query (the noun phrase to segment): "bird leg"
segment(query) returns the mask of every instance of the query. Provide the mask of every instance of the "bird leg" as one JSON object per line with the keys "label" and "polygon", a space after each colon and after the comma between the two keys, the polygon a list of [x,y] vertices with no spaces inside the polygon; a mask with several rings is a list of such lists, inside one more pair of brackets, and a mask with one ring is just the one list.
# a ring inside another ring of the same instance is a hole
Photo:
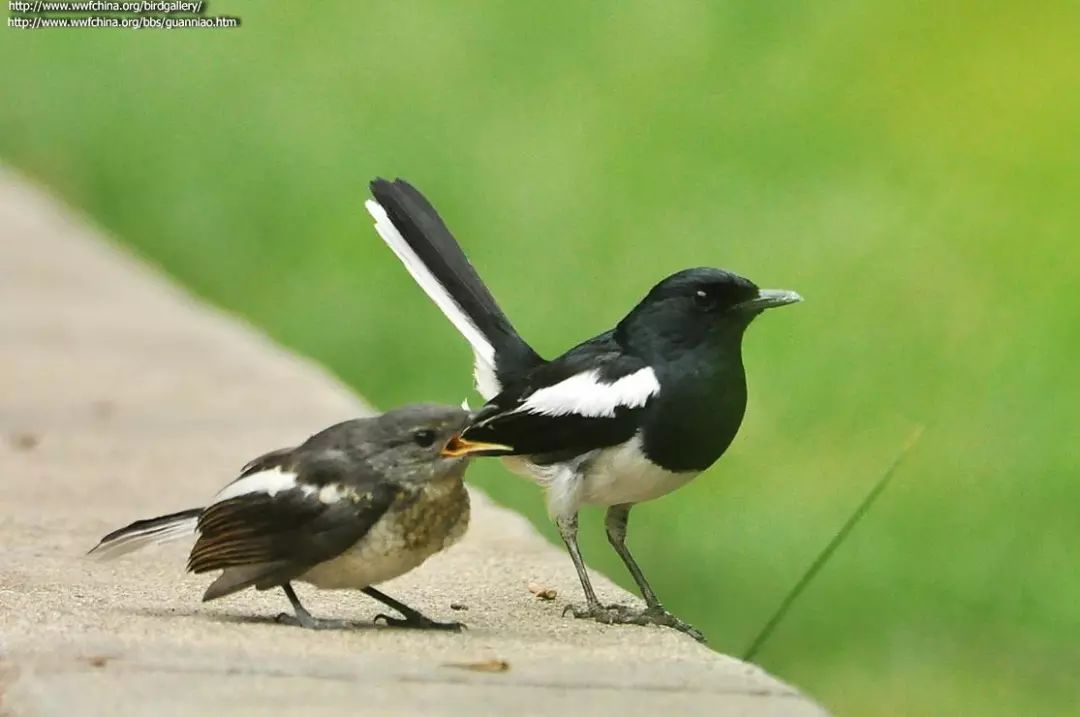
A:
{"label": "bird leg", "polygon": [[621,617],[633,612],[631,608],[621,605],[602,605],[596,595],[587,572],[577,541],[578,521],[577,512],[570,516],[557,518],[556,524],[576,569],[587,602],[584,606],[567,605],[562,614],[571,612],[575,618],[588,618],[607,624],[622,622]]}
{"label": "bird leg", "polygon": [[295,615],[289,615],[281,612],[276,619],[278,623],[312,629],[339,629],[353,627],[353,623],[343,620],[332,620],[315,618],[303,607],[290,583],[286,582],[281,585],[294,610]]}
{"label": "bird leg", "polygon": [[690,635],[700,642],[705,642],[704,635],[697,629],[673,615],[664,608],[626,545],[627,527],[631,504],[610,506],[605,517],[605,528],[610,543],[624,563],[637,585],[647,605],[646,609],[632,614],[628,612],[620,616],[619,622],[644,625],[649,624],[667,626]]}
{"label": "bird leg", "polygon": [[704,641],[703,633],[676,617],[664,609],[625,545],[626,528],[630,505],[609,508],[606,523],[609,539],[637,582],[647,603],[646,609],[642,610],[618,604],[605,606],[598,600],[585,567],[577,541],[577,514],[555,521],[577,571],[586,599],[586,606],[567,605],[563,613],[571,612],[575,618],[589,618],[605,624],[627,624],[667,626],[690,635],[699,641]]}
{"label": "bird leg", "polygon": [[626,539],[630,505],[616,505],[608,508],[605,517],[605,528],[609,542],[627,567],[648,607],[663,609],[659,600],[626,545]]}
{"label": "bird leg", "polygon": [[417,629],[444,630],[458,632],[465,626],[458,622],[437,622],[427,617],[418,611],[391,597],[373,587],[368,587],[361,590],[366,594],[379,601],[403,615],[405,618],[397,618],[381,613],[375,617],[375,621],[383,620],[388,626]]}
{"label": "bird leg", "polygon": [[[578,515],[575,513],[568,517],[561,517],[556,519],[556,525],[569,553],[578,575],[586,600],[585,611],[597,611],[603,608],[596,596],[582,558],[577,540],[578,524]],[[575,617],[583,617],[587,615],[577,615],[578,609],[574,607]]]}

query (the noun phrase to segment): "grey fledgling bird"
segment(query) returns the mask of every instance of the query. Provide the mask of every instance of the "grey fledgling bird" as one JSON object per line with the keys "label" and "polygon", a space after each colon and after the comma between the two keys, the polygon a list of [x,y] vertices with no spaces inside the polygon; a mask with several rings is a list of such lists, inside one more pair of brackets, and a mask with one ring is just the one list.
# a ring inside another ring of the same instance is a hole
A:
{"label": "grey fledgling bird", "polygon": [[197,536],[187,566],[194,573],[223,570],[205,592],[204,601],[222,597],[252,586],[260,590],[282,587],[296,615],[279,615],[277,621],[309,628],[340,627],[346,623],[314,618],[300,603],[290,583],[297,580],[325,589],[356,588],[400,613],[404,617],[376,616],[393,626],[457,630],[461,624],[437,622],[376,589],[375,585],[402,575],[462,537],[469,522],[469,497],[462,481],[469,457],[458,449],[450,456],[444,451],[467,423],[471,414],[461,408],[419,403],[372,417],[346,421],[319,432],[299,446],[270,452],[248,463],[236,479],[216,494],[209,506],[140,521],[106,535],[90,553],[101,558],[113,558],[144,546]]}

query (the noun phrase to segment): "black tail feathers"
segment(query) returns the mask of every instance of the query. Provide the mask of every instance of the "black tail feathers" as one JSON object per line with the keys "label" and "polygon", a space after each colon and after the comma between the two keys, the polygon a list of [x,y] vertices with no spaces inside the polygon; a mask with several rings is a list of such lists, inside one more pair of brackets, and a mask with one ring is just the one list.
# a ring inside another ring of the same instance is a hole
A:
{"label": "black tail feathers", "polygon": [[[372,193],[409,246],[431,274],[491,346],[494,352],[497,373],[503,381],[512,375],[543,362],[533,349],[522,339],[501,309],[434,208],[420,192],[404,180],[375,179],[370,185]],[[430,293],[430,287],[423,288]]]}

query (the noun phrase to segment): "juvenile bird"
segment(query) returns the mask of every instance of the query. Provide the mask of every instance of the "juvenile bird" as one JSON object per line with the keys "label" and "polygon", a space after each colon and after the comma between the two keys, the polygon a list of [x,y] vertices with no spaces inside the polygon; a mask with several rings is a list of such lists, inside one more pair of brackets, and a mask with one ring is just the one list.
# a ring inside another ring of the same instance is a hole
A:
{"label": "juvenile bird", "polygon": [[[614,328],[589,339],[550,361],[541,358],[514,329],[431,204],[408,182],[377,179],[371,183],[372,198],[365,203],[379,233],[421,287],[471,345],[475,356],[474,373],[477,390],[487,401],[450,449],[461,456],[497,443],[513,447],[502,453],[513,470],[527,475],[546,488],[548,508],[573,561],[584,592],[585,606],[569,606],[575,616],[604,622],[666,625],[703,639],[700,632],[665,609],[626,546],[628,516],[633,505],[663,496],[688,482],[723,455],[740,427],[748,397],[740,346],[747,326],[764,310],[801,301],[796,291],[762,289],[747,279],[717,268],[687,268],[660,281]],[[605,532],[635,581],[648,607],[643,610],[601,604],[593,590],[577,543],[578,512],[582,504],[606,505]]]}
{"label": "juvenile bird", "polygon": [[314,435],[297,447],[273,451],[253,460],[213,498],[209,506],[139,521],[106,535],[89,553],[108,559],[148,545],[196,536],[187,567],[194,573],[223,570],[203,595],[204,602],[251,587],[262,590],[281,586],[295,613],[279,615],[277,621],[309,628],[339,627],[345,622],[315,618],[301,605],[290,583],[297,580],[325,589],[356,588],[401,614],[402,618],[378,615],[392,626],[458,630],[461,624],[437,622],[376,589],[375,585],[402,575],[462,537],[469,522],[469,497],[462,481],[468,459],[446,453],[446,446],[467,424],[469,413],[460,408],[418,403],[372,417],[345,421]]}

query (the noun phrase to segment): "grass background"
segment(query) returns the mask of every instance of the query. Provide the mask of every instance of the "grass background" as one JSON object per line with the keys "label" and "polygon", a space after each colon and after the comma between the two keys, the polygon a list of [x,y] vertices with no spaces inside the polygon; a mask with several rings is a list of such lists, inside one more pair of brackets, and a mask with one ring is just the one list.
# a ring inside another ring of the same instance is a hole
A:
{"label": "grass background", "polygon": [[[830,563],[759,657],[765,667],[804,688],[840,715],[1071,714],[1080,698],[1080,612],[1077,352],[1079,348],[1080,82],[1074,3],[863,2],[783,3],[519,2],[256,3],[220,0],[209,13],[242,16],[240,30],[0,30],[0,157],[46,183],[199,294],[252,320],[284,344],[315,357],[380,406],[425,399],[458,402],[469,387],[469,351],[375,236],[361,203],[372,175],[408,177],[429,193],[523,333],[547,356],[610,325],[660,277],[689,265],[723,265],[766,285],[799,289],[808,301],[760,319],[746,339],[751,404],[740,436],[723,461],[684,490],[635,511],[630,543],[668,606],[709,633],[715,648],[739,654],[807,563],[849,513],[918,423],[926,436],[884,499]],[[499,500],[524,512],[551,536],[538,490],[492,464],[471,475]],[[629,585],[593,514],[583,526],[588,561]]]}

